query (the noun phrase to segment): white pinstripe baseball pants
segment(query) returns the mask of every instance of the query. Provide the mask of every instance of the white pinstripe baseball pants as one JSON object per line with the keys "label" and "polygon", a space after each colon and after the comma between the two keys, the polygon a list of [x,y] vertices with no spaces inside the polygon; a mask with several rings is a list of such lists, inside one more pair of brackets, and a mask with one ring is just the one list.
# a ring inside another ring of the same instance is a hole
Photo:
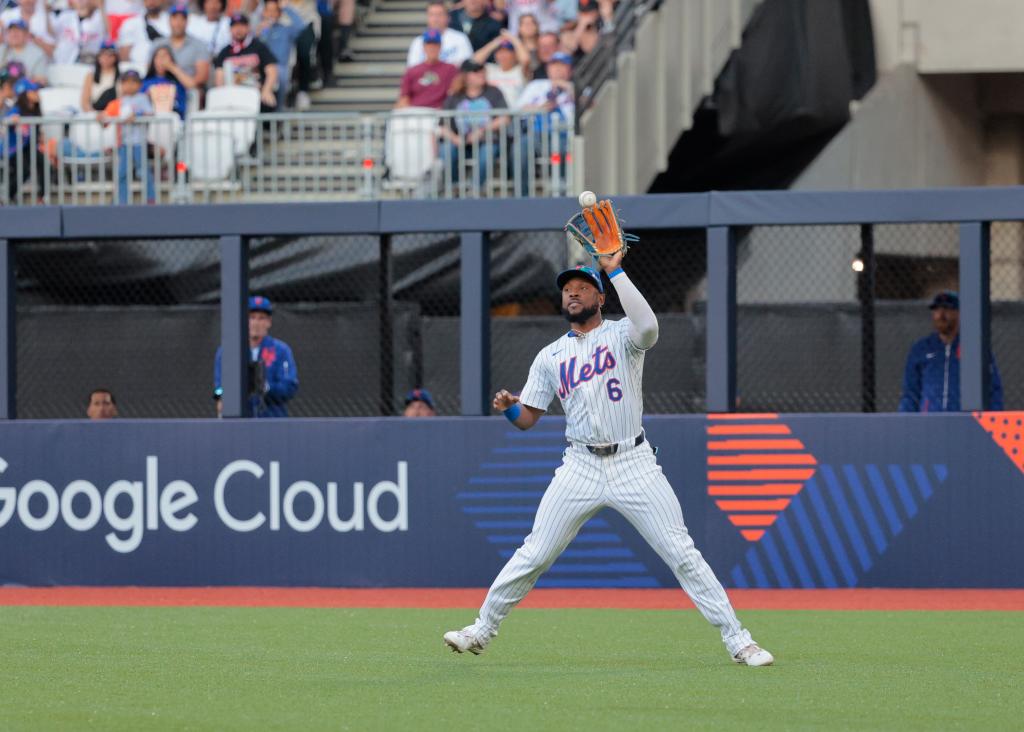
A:
{"label": "white pinstripe baseball pants", "polygon": [[708,621],[719,629],[730,656],[753,642],[749,632],[742,627],[720,582],[695,546],[685,526],[680,504],[657,462],[649,442],[611,457],[597,457],[582,447],[570,447],[540,503],[531,532],[495,579],[481,608],[476,628],[495,636],[501,622],[524,597],[570,543],[585,522],[607,505],[624,515],[673,571],[680,585]]}

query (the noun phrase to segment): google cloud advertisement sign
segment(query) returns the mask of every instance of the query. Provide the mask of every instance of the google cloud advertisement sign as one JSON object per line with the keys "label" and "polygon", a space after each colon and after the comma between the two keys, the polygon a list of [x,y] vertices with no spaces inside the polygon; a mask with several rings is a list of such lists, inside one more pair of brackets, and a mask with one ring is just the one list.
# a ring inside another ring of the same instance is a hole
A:
{"label": "google cloud advertisement sign", "polygon": [[229,584],[330,586],[413,585],[437,579],[437,562],[452,566],[451,580],[469,582],[473,561],[460,561],[460,555],[480,553],[452,538],[461,536],[472,544],[487,541],[448,525],[451,489],[461,481],[457,465],[438,471],[442,446],[424,430],[398,420],[243,422],[12,423],[0,426],[0,584],[88,584],[181,585]]}

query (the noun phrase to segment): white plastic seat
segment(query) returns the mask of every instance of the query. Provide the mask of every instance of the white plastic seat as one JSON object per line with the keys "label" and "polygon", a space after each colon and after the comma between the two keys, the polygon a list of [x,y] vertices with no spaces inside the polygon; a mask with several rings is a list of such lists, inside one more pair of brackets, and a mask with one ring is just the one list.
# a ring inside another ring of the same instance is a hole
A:
{"label": "white plastic seat", "polygon": [[191,182],[205,183],[228,181],[235,166],[234,138],[229,132],[188,126],[184,139],[185,155]]}
{"label": "white plastic seat", "polygon": [[80,91],[86,77],[94,72],[94,66],[87,64],[53,64],[48,67],[47,76],[50,87],[66,87],[75,89]]}
{"label": "white plastic seat", "polygon": [[147,135],[147,141],[161,150],[162,154],[167,155],[174,151],[180,136],[182,121],[175,112],[157,114],[148,122]]}
{"label": "white plastic seat", "polygon": [[206,100],[206,111],[229,111],[246,112],[256,116],[260,111],[260,93],[256,88],[245,86],[218,86],[208,90]]}
{"label": "white plastic seat", "polygon": [[[47,87],[39,90],[40,112],[43,117],[73,117],[81,112],[80,105],[80,91],[69,87]],[[64,136],[64,125],[60,123],[47,123],[42,126],[43,139],[57,139]]]}
{"label": "white plastic seat", "polygon": [[[69,122],[68,136],[76,151],[80,151],[86,155],[104,155],[110,150],[117,146],[117,132],[116,125],[112,124],[104,126],[95,120],[95,114],[89,113],[78,116]],[[101,159],[89,157],[81,159],[96,160]]]}
{"label": "white plastic seat", "polygon": [[258,127],[258,122],[251,113],[241,111],[223,110],[207,110],[198,111],[192,115],[188,123],[192,130],[211,133],[226,133],[232,136],[234,143],[234,155],[246,155],[255,141]]}
{"label": "white plastic seat", "polygon": [[411,184],[419,184],[431,170],[437,158],[436,147],[436,139],[438,128],[438,117],[432,108],[411,107],[393,111],[389,120],[385,146],[385,158],[390,178],[393,183],[405,182]]}

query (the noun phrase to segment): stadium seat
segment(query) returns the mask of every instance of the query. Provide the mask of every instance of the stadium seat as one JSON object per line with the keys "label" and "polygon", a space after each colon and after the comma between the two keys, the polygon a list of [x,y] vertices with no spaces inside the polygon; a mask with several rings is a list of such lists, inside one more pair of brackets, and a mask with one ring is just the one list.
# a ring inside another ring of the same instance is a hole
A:
{"label": "stadium seat", "polygon": [[395,110],[389,120],[385,146],[385,159],[389,173],[389,186],[395,188],[417,189],[426,184],[429,176],[436,168],[437,157],[436,148],[436,137],[438,125],[438,118],[433,109],[413,107]]}
{"label": "stadium seat", "polygon": [[212,133],[227,133],[234,139],[234,153],[239,156],[247,154],[255,141],[258,127],[257,121],[250,113],[241,111],[219,110],[212,111],[208,109],[198,111],[193,114],[188,123],[191,129],[198,132]]}
{"label": "stadium seat", "polygon": [[[67,87],[47,87],[39,90],[40,112],[43,117],[73,117],[81,112],[80,105],[80,90]],[[58,123],[49,123],[42,126],[42,132],[44,139],[58,139],[64,136],[64,124]]]}
{"label": "stadium seat", "polygon": [[184,140],[185,152],[185,159],[187,163],[191,182],[203,184],[228,182],[235,165],[235,139],[230,132],[189,126]]}
{"label": "stadium seat", "polygon": [[85,78],[94,71],[93,66],[88,64],[53,64],[48,67],[47,73],[47,77],[50,87],[66,87],[78,90],[82,88]]}
{"label": "stadium seat", "polygon": [[258,90],[252,87],[236,86],[221,86],[212,88],[207,92],[206,105],[206,111],[227,111],[246,112],[253,115],[260,114],[260,94]]}
{"label": "stadium seat", "polygon": [[171,153],[175,148],[180,135],[182,121],[175,112],[164,112],[156,114],[147,127],[147,141],[161,150],[164,155]]}

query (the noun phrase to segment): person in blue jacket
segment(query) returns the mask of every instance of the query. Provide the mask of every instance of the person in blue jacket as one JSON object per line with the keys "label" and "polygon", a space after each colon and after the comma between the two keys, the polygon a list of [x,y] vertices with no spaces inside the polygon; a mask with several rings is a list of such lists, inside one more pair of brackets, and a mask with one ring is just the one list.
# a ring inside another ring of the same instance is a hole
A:
{"label": "person in blue jacket", "polygon": [[[961,411],[960,384],[959,298],[957,292],[943,291],[934,297],[929,307],[935,332],[915,342],[908,356],[904,373],[903,392],[899,405],[899,412],[950,412]],[[990,391],[990,410],[1003,410],[1002,386],[994,356],[990,356],[991,368]]]}
{"label": "person in blue jacket", "polygon": [[[265,297],[257,295],[249,298],[249,344],[250,348],[249,395],[250,416],[261,418],[288,417],[287,402],[296,394],[298,387],[297,369],[291,348],[285,342],[270,336],[273,309],[271,301]],[[219,347],[215,355],[214,376],[214,398],[217,404],[218,417],[222,411],[222,351]]]}

